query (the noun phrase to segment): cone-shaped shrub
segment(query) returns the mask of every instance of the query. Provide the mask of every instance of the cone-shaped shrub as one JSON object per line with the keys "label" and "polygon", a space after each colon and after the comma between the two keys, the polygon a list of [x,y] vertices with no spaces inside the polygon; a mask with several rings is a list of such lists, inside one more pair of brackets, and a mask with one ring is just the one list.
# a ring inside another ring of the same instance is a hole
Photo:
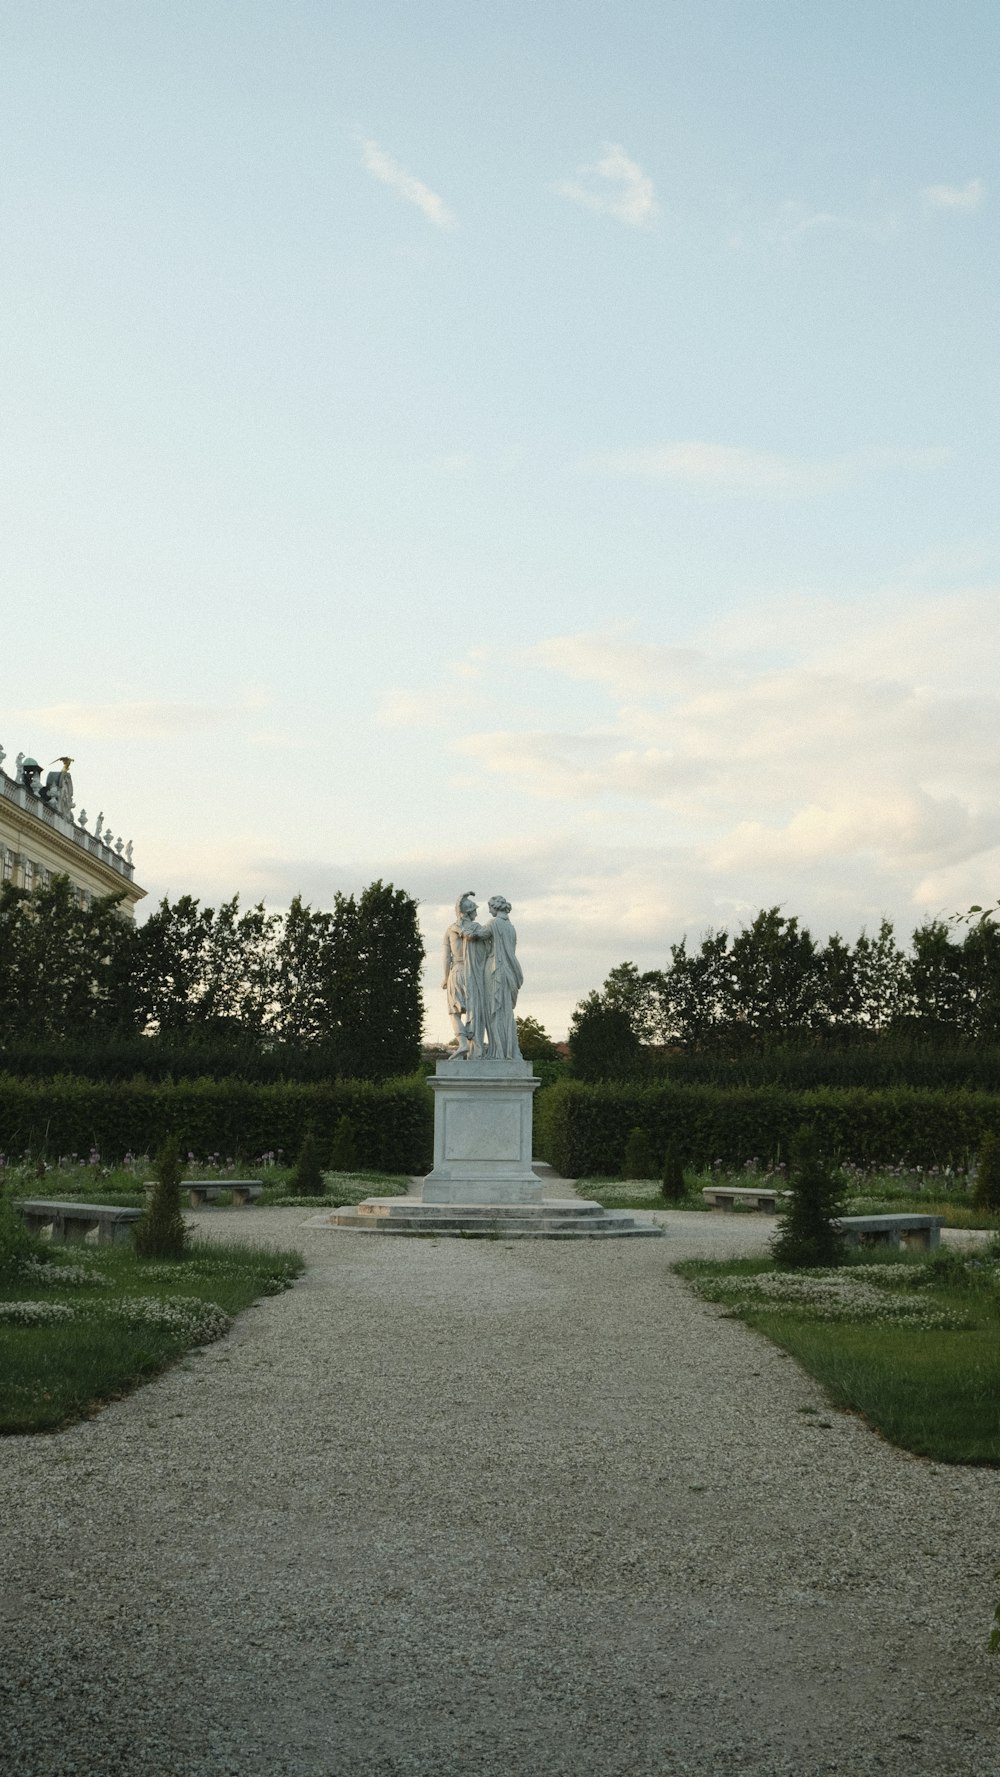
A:
{"label": "cone-shaped shrub", "polygon": [[330,1170],[337,1172],[349,1172],[355,1169],[358,1164],[354,1123],[345,1113],[339,1119],[335,1128],[330,1160]]}
{"label": "cone-shaped shrub", "polygon": [[805,1126],[800,1128],[791,1145],[789,1181],[791,1198],[787,1211],[781,1219],[770,1250],[781,1268],[810,1268],[836,1265],[840,1259],[841,1239],[832,1222],[844,1211],[840,1178],[821,1153],[814,1130]]}
{"label": "cone-shaped shrub", "polygon": [[179,1259],[185,1256],[190,1241],[181,1210],[180,1185],[182,1169],[176,1138],[170,1137],[163,1145],[153,1165],[155,1184],[151,1202],[144,1217],[136,1224],[133,1233],[134,1247],[141,1257],[156,1259]]}
{"label": "cone-shaped shrub", "polygon": [[979,1149],[977,1168],[972,1200],[976,1208],[1000,1214],[1000,1140],[995,1134],[986,1134]]}
{"label": "cone-shaped shrub", "polygon": [[647,1130],[640,1126],[635,1126],[630,1130],[621,1164],[621,1176],[625,1179],[646,1179],[655,1178],[657,1167]]}
{"label": "cone-shaped shrub", "polygon": [[33,1257],[43,1258],[48,1256],[39,1238],[29,1231],[27,1224],[12,1202],[6,1190],[0,1187],[0,1278],[16,1274],[25,1259]]}
{"label": "cone-shaped shrub", "polygon": [[661,1192],[666,1201],[679,1201],[684,1199],[688,1193],[680,1147],[676,1140],[671,1140],[666,1149],[663,1165]]}
{"label": "cone-shaped shrub", "polygon": [[324,1191],[324,1179],[319,1157],[318,1146],[314,1129],[310,1126],[306,1131],[299,1154],[297,1164],[288,1182],[288,1187],[291,1194],[303,1196],[321,1196]]}

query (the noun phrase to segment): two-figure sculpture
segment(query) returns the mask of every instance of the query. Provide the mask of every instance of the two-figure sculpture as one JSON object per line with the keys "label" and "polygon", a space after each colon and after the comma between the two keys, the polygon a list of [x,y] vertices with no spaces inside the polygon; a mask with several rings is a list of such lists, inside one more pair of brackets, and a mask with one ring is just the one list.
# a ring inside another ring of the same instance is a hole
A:
{"label": "two-figure sculpture", "polygon": [[468,891],[455,902],[456,917],[446,930],[444,941],[444,980],[449,1016],[458,1043],[457,1056],[464,1059],[520,1060],[514,1007],[524,978],[516,954],[516,932],[509,918],[511,904],[503,895],[492,896],[488,904],[491,918],[485,926],[476,922],[477,904],[474,892]]}

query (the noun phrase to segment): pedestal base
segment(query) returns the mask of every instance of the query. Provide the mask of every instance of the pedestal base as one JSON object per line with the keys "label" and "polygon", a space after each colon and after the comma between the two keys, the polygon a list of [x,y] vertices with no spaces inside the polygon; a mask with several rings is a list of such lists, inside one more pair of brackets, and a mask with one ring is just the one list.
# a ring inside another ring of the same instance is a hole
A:
{"label": "pedestal base", "polygon": [[529,1204],[542,1202],[542,1185],[532,1169],[532,1098],[540,1083],[533,1075],[530,1061],[463,1060],[456,1058],[438,1063],[436,1074],[428,1083],[435,1096],[434,1119],[434,1168],[424,1181],[422,1195],[423,1204]]}

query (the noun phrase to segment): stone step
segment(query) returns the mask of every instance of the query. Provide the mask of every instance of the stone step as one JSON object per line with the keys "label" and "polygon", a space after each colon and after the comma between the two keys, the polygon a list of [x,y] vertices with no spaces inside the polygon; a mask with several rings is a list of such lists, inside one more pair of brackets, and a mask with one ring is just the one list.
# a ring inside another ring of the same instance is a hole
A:
{"label": "stone step", "polygon": [[371,1200],[355,1207],[346,1207],[315,1219],[316,1224],[384,1235],[413,1236],[428,1235],[473,1238],[514,1239],[579,1239],[663,1236],[664,1227],[651,1221],[637,1220],[628,1212],[603,1210],[600,1205],[551,1203],[537,1206],[472,1206],[464,1212],[461,1206],[426,1206],[409,1199]]}
{"label": "stone step", "polygon": [[468,1219],[480,1218],[494,1220],[500,1215],[510,1215],[528,1219],[538,1219],[555,1216],[568,1220],[579,1220],[602,1216],[606,1213],[600,1204],[589,1200],[571,1199],[550,1199],[528,1204],[483,1204],[473,1203],[423,1204],[417,1196],[366,1199],[356,1206],[360,1216],[395,1217],[432,1213],[443,1218],[454,1216]]}

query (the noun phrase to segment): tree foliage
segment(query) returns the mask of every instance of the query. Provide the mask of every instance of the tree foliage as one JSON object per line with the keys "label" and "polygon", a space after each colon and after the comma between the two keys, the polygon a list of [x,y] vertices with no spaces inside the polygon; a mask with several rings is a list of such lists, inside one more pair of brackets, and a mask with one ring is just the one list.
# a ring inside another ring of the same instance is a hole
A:
{"label": "tree foliage", "polygon": [[300,1148],[295,1168],[288,1182],[289,1194],[303,1196],[322,1196],[324,1189],[324,1178],[319,1156],[318,1144],[314,1127],[310,1124],[307,1128]]}
{"label": "tree foliage", "polygon": [[675,1138],[671,1138],[666,1147],[662,1171],[662,1182],[661,1189],[663,1198],[668,1201],[681,1201],[687,1196],[687,1184],[680,1145]]}
{"label": "tree foliage", "polygon": [[76,1036],[88,1038],[105,1033],[120,1022],[129,997],[129,961],[132,932],[118,912],[118,897],[110,896],[83,906],[78,903],[67,877],[61,876],[32,893],[5,883],[0,891],[0,1031],[5,1039],[15,1036],[40,1040]]}
{"label": "tree foliage", "polygon": [[641,1065],[641,1044],[626,1011],[621,1007],[606,1003],[600,995],[593,993],[576,1008],[570,1027],[569,1044],[571,1071],[576,1078],[591,1081],[631,1078]]}
{"label": "tree foliage", "polygon": [[143,1258],[167,1260],[184,1258],[189,1244],[189,1237],[181,1209],[180,1188],[182,1169],[178,1144],[173,1135],[164,1142],[153,1165],[154,1185],[151,1201],[144,1216],[136,1224],[133,1231],[133,1242],[136,1250]]}
{"label": "tree foliage", "polygon": [[285,915],[267,912],[262,902],[241,911],[238,895],[214,908],[189,895],[161,902],[141,926],[122,919],[114,896],[82,907],[64,876],[32,893],[6,885],[0,892],[0,1059],[16,1045],[94,1043],[111,1046],[153,1036],[168,1051],[204,1053],[208,1073],[217,1054],[252,1059],[280,1048],[322,1047],[335,1075],[377,1079],[412,1071],[418,1063],[423,1018],[419,975],[423,956],[415,901],[403,891],[376,881],[356,897],[337,894],[332,910],[313,910],[297,896]]}
{"label": "tree foliage", "polygon": [[995,1134],[987,1134],[983,1139],[979,1149],[973,1197],[974,1206],[992,1213],[1000,1213],[1000,1141]]}
{"label": "tree foliage", "polygon": [[781,1268],[805,1268],[834,1266],[839,1262],[842,1242],[834,1220],[844,1212],[842,1182],[821,1153],[815,1130],[807,1125],[799,1129],[793,1142],[789,1178],[791,1198],[771,1245],[772,1254]]}
{"label": "tree foliage", "polygon": [[[579,1003],[574,1020],[597,1038],[608,1032],[599,1072],[587,1055],[574,1071],[582,1078],[611,1078],[610,1032],[623,1069],[617,1077],[633,1077],[654,1050],[748,1056],[769,1048],[902,1041],[924,1044],[1000,1043],[1000,925],[981,921],[956,938],[953,926],[930,919],[915,930],[908,953],[898,945],[891,923],[883,920],[874,935],[863,931],[853,945],[836,932],[821,945],[799,921],[774,907],[762,910],[738,933],[709,932],[696,949],[685,938],[672,946],[667,967],[642,973],[631,961],[616,965],[601,988]],[[631,1050],[621,1031],[624,1020],[637,1047]]]}
{"label": "tree foliage", "polygon": [[518,1045],[523,1059],[530,1060],[559,1060],[559,1051],[539,1020],[531,1015],[516,1018]]}

